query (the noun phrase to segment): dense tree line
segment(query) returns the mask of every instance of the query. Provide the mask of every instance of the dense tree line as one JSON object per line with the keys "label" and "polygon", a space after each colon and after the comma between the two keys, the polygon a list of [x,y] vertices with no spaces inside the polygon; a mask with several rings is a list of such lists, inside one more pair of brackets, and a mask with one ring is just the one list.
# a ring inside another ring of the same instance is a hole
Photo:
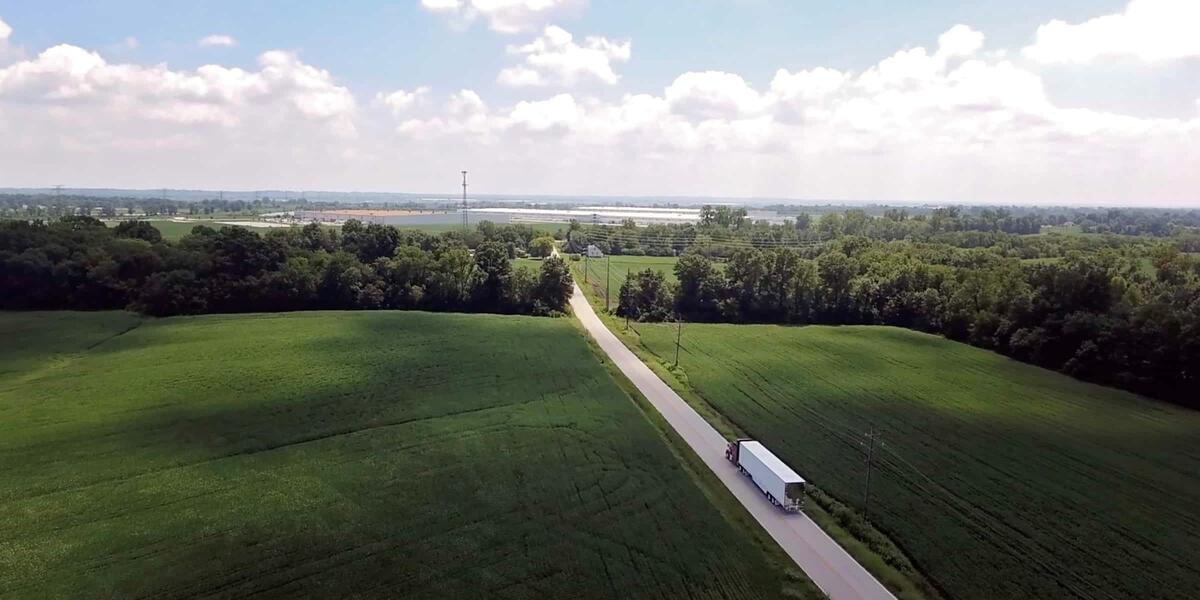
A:
{"label": "dense tree line", "polygon": [[799,324],[882,324],[929,331],[1081,378],[1200,407],[1200,282],[1200,261],[1165,243],[1155,245],[1143,256],[1131,256],[1113,248],[1087,254],[1072,251],[1055,260],[1022,261],[986,248],[956,248],[945,244],[907,241],[885,242],[846,236],[812,254],[794,249],[739,249],[722,266],[694,251],[681,257],[674,269],[679,284],[669,286],[658,272],[631,273],[620,289],[618,315],[653,322],[680,316],[683,320]]}
{"label": "dense tree line", "polygon": [[[639,227],[630,221],[618,227],[573,224],[568,234],[569,249],[578,253],[591,243],[607,254],[674,256],[691,250],[712,257],[729,258],[738,248],[813,247],[846,236],[860,236],[875,240],[933,241],[960,247],[1002,246],[1024,258],[1060,256],[1063,248],[1083,249],[1137,243],[1136,236],[1171,237],[1180,240],[1195,240],[1200,233],[1200,210],[1114,209],[1100,212],[1061,208],[1053,212],[1031,209],[1018,211],[1002,208],[978,207],[948,207],[921,211],[891,208],[874,215],[863,209],[827,211],[817,217],[803,213],[792,215],[781,224],[750,220],[744,209],[705,206],[701,211],[701,220],[694,224],[663,224]],[[1108,234],[1101,236],[1055,236],[1050,240],[1030,235],[1041,232],[1043,226],[1060,226],[1069,224],[1084,233]],[[1037,252],[1038,247],[1055,246],[1053,253]]]}
{"label": "dense tree line", "polygon": [[212,228],[200,225],[176,244],[162,240],[159,231],[146,222],[126,221],[111,229],[92,217],[74,216],[51,222],[0,221],[0,309],[129,309],[153,315],[334,309],[409,309],[548,314],[564,311],[572,287],[568,269],[559,258],[543,260],[539,271],[512,268],[511,258],[535,239],[531,227],[482,224],[473,232],[436,235],[350,220],[340,231],[313,224],[300,228],[273,229],[262,235],[241,227]]}

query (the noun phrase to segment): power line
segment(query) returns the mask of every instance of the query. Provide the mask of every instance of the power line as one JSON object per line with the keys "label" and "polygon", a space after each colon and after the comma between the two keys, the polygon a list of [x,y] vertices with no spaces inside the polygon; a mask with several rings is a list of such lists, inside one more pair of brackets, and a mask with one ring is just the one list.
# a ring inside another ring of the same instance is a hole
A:
{"label": "power line", "polygon": [[873,430],[866,435],[869,441],[869,447],[867,455],[867,467],[865,488],[864,509],[864,514],[867,521],[870,521],[870,504],[871,478],[873,466],[875,446],[879,435],[877,431]]}
{"label": "power line", "polygon": [[610,313],[610,305],[609,301],[611,289],[611,254],[608,253],[606,263],[606,278],[605,301],[605,311]]}
{"label": "power line", "polygon": [[677,369],[679,365],[679,355],[681,343],[682,325],[682,320],[678,313],[676,314],[677,330],[677,336],[675,346],[675,352],[674,365]]}

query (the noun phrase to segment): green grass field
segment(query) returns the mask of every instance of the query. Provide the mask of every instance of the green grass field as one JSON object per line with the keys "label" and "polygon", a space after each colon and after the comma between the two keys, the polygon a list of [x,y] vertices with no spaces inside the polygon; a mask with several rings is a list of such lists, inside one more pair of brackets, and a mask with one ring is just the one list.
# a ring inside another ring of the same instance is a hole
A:
{"label": "green grass field", "polygon": [[[220,222],[223,221],[232,221],[230,217],[223,217],[219,219],[208,219],[185,222],[162,219],[148,219],[147,221],[158,230],[166,240],[177,241],[191,232],[196,225],[204,225],[216,229],[228,226],[238,226]],[[119,224],[120,220],[108,220],[104,223],[109,226],[114,227]],[[259,228],[250,228],[260,234],[265,233],[269,229]]]}
{"label": "green grass field", "polygon": [[[679,378],[735,428],[761,440],[820,488],[863,509],[866,466],[866,432],[879,431],[870,509],[873,522],[898,542],[924,573],[952,598],[990,600],[998,598],[1194,598],[1200,582],[1196,543],[1200,536],[1200,413],[1089,384],[943,338],[900,329],[879,327],[803,327],[685,324]],[[674,326],[638,324],[641,343],[665,364],[673,360]]]}
{"label": "green grass field", "polygon": [[[202,223],[196,222],[181,222],[168,220],[152,219],[146,219],[151,225],[158,229],[164,239],[172,241],[177,241],[191,232],[196,225],[203,224],[216,228],[221,227],[215,221]],[[114,227],[121,222],[118,220],[108,220],[104,223],[110,227]]]}
{"label": "green grass field", "polygon": [[[629,272],[639,272],[649,268],[662,272],[667,282],[673,283],[678,282],[673,269],[678,260],[674,257],[624,256],[615,255],[598,259],[569,261],[574,279],[594,306],[602,309],[605,304],[605,293],[611,288],[610,299],[611,309],[615,311],[620,287]],[[585,267],[588,273],[587,282],[585,285]],[[611,281],[605,278],[610,277]]]}
{"label": "green grass field", "polygon": [[733,598],[778,596],[795,578],[781,572],[747,530],[730,525],[637,405],[617,386],[569,319],[390,312],[204,316],[145,321],[126,313],[0,313],[4,369],[0,376],[0,597],[391,597],[424,598]]}
{"label": "green grass field", "polygon": [[[462,223],[425,223],[421,224],[393,224],[397,229],[418,230],[433,234],[438,234],[451,231],[462,231]],[[567,223],[551,223],[529,222],[527,223],[513,223],[528,226],[533,229],[536,233],[550,235],[567,228]],[[476,219],[472,217],[470,226],[473,231],[477,225]],[[502,226],[507,223],[497,223]],[[488,219],[478,219],[483,221]]]}

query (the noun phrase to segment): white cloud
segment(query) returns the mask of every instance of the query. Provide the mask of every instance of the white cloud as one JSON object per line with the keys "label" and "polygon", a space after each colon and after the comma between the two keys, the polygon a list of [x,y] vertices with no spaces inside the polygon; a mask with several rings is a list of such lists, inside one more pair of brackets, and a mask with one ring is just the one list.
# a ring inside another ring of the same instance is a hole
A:
{"label": "white cloud", "polygon": [[750,87],[741,76],[731,73],[715,71],[685,73],[676,78],[665,90],[665,98],[674,112],[706,119],[732,119],[755,114],[764,108],[765,100],[761,95]]}
{"label": "white cloud", "polygon": [[583,117],[583,113],[572,95],[563,93],[543,101],[521,101],[515,106],[510,115],[510,120],[512,125],[525,128],[531,131],[540,132],[554,129],[569,130]]}
{"label": "white cloud", "polygon": [[[430,190],[451,186],[463,165],[488,174],[489,191],[500,193],[574,193],[773,196],[946,201],[1195,202],[1200,190],[1200,105],[1175,118],[1146,118],[1091,109],[1059,107],[1048,95],[1040,73],[985,46],[982,33],[957,25],[938,37],[935,49],[911,46],[855,72],[819,67],[777,71],[769,81],[748,80],[730,71],[687,72],[652,93],[549,91],[487,102],[473,89],[440,96],[424,86],[377,93],[361,110],[353,95],[329,73],[281,50],[263,53],[253,69],[208,65],[193,69],[111,62],[96,52],[63,43],[0,70],[0,164],[13,185],[44,185],[45,180],[102,186],[258,187],[271,184],[314,188]],[[546,81],[607,81],[603,70],[527,60],[530,56],[567,54],[562,47],[588,49],[590,44],[547,29],[540,46],[517,52],[527,73],[513,75]],[[623,56],[604,42],[590,46]]]}
{"label": "white cloud", "polygon": [[973,55],[983,47],[985,36],[981,33],[966,25],[959,24],[954,26],[939,36],[938,41],[939,46],[937,56],[943,61],[953,58],[969,56]]}
{"label": "white cloud", "polygon": [[493,31],[510,34],[535,30],[554,17],[583,4],[584,0],[421,0],[421,6],[428,11],[452,16],[462,24],[466,24],[480,18],[484,19]]}
{"label": "white cloud", "polygon": [[15,48],[10,45],[10,41],[13,30],[3,19],[0,19],[0,65],[4,64],[10,60],[22,57],[19,49]]}
{"label": "white cloud", "polygon": [[140,44],[136,37],[128,36],[121,41],[121,47],[127,50],[133,50],[138,48]]}
{"label": "white cloud", "polygon": [[237,41],[232,37],[228,35],[218,34],[211,34],[200,39],[198,43],[200,46],[207,47],[232,47],[237,45]]}
{"label": "white cloud", "polygon": [[271,51],[259,56],[259,70],[254,72],[208,64],[193,71],[172,71],[163,65],[149,66],[109,63],[97,53],[65,44],[47,49],[34,58],[0,69],[0,105],[44,106],[46,115],[61,114],[56,107],[68,107],[75,118],[94,118],[98,127],[117,126],[118,139],[136,136],[136,128],[121,130],[119,123],[160,121],[177,123],[251,127],[259,123],[290,118],[315,122],[344,134],[353,133],[354,98],[346,88],[335,85],[329,73],[303,63],[293,53]]}
{"label": "white cloud", "polygon": [[627,62],[632,54],[630,41],[615,42],[602,37],[587,37],[582,45],[576,44],[571,33],[557,26],[547,26],[542,35],[528,44],[508,47],[508,53],[525,57],[523,64],[502,70],[497,79],[499,83],[513,87],[554,85],[571,86],[585,80],[593,80],[610,85],[618,83],[619,77],[613,69],[612,62]]}
{"label": "white cloud", "polygon": [[1040,63],[1085,63],[1109,57],[1131,57],[1148,62],[1153,62],[1200,56],[1200,3],[1196,0],[1131,0],[1123,12],[1097,17],[1078,24],[1072,24],[1059,20],[1054,20],[1039,27],[1033,44],[1022,50],[1025,56]]}
{"label": "white cloud", "polygon": [[[984,35],[961,24],[945,32],[932,52],[920,47],[901,50],[858,74],[820,67],[794,72],[780,69],[762,91],[734,72],[684,72],[659,94],[638,94],[611,101],[564,93],[502,107],[485,107],[474,93],[466,111],[462,97],[452,97],[436,116],[404,122],[400,130],[429,144],[466,142],[521,165],[559,166],[579,178],[607,173],[604,191],[614,191],[612,179],[648,186],[662,174],[687,175],[703,189],[637,188],[636,193],[721,193],[873,198],[1096,201],[1137,193],[1131,200],[1154,198],[1171,200],[1200,188],[1200,178],[1186,168],[1200,142],[1200,115],[1154,119],[1054,105],[1039,74],[984,48]],[[761,171],[772,184],[767,190],[743,187]],[[774,179],[784,173],[797,173],[797,188]]]}
{"label": "white cloud", "polygon": [[429,86],[421,86],[410,92],[402,89],[396,90],[386,94],[380,93],[376,95],[376,101],[388,107],[394,115],[398,116],[409,111],[425,100],[430,92]]}

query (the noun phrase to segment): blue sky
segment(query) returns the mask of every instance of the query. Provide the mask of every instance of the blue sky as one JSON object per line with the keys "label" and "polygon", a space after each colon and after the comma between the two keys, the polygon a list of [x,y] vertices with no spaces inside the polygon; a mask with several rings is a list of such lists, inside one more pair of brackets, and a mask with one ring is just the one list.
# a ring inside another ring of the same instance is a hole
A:
{"label": "blue sky", "polygon": [[[1197,200],[1200,184],[1182,165],[1195,156],[1200,120],[1200,48],[1184,37],[1200,29],[1194,0],[925,1],[840,3],[773,0],[632,1],[628,0],[420,0],[356,2],[333,8],[294,2],[0,2],[0,20],[12,31],[0,43],[0,118],[0,133],[20,142],[0,167],[0,177],[19,185],[40,185],[43,178],[110,186],[268,187],[434,191],[443,183],[433,174],[469,163],[500,193],[752,195],[859,199],[1188,203]],[[200,45],[210,35],[228,36],[233,45]],[[130,160],[155,167],[149,171],[125,167]],[[938,55],[940,37],[957,30]]]}
{"label": "blue sky", "polygon": [[[116,48],[128,36],[136,37],[140,47],[111,54],[139,62],[166,62],[174,68],[193,68],[212,61],[251,67],[260,52],[280,48],[298,50],[306,61],[332,71],[348,86],[372,93],[402,87],[470,88],[486,92],[495,73],[506,64],[504,49],[513,36],[493,35],[481,22],[461,31],[450,28],[444,18],[421,9],[417,1],[359,1],[336,7],[293,1],[120,2],[35,2],[0,0],[0,14],[32,48],[43,48],[65,41],[88,48]],[[969,23],[1002,48],[1028,44],[1037,26],[1054,18],[1075,21],[1120,10],[1125,2],[1108,0],[965,2],[947,0],[904,2],[872,0],[849,3],[785,0],[684,0],[680,1],[608,0],[596,2],[558,23],[578,34],[633,40],[637,56],[623,71],[628,89],[655,92],[681,72],[712,69],[739,73],[749,80],[768,81],[777,68],[799,69],[817,66],[861,70],[903,47],[928,44],[955,23]],[[237,47],[199,53],[193,42],[214,31],[230,35],[240,42]]]}

